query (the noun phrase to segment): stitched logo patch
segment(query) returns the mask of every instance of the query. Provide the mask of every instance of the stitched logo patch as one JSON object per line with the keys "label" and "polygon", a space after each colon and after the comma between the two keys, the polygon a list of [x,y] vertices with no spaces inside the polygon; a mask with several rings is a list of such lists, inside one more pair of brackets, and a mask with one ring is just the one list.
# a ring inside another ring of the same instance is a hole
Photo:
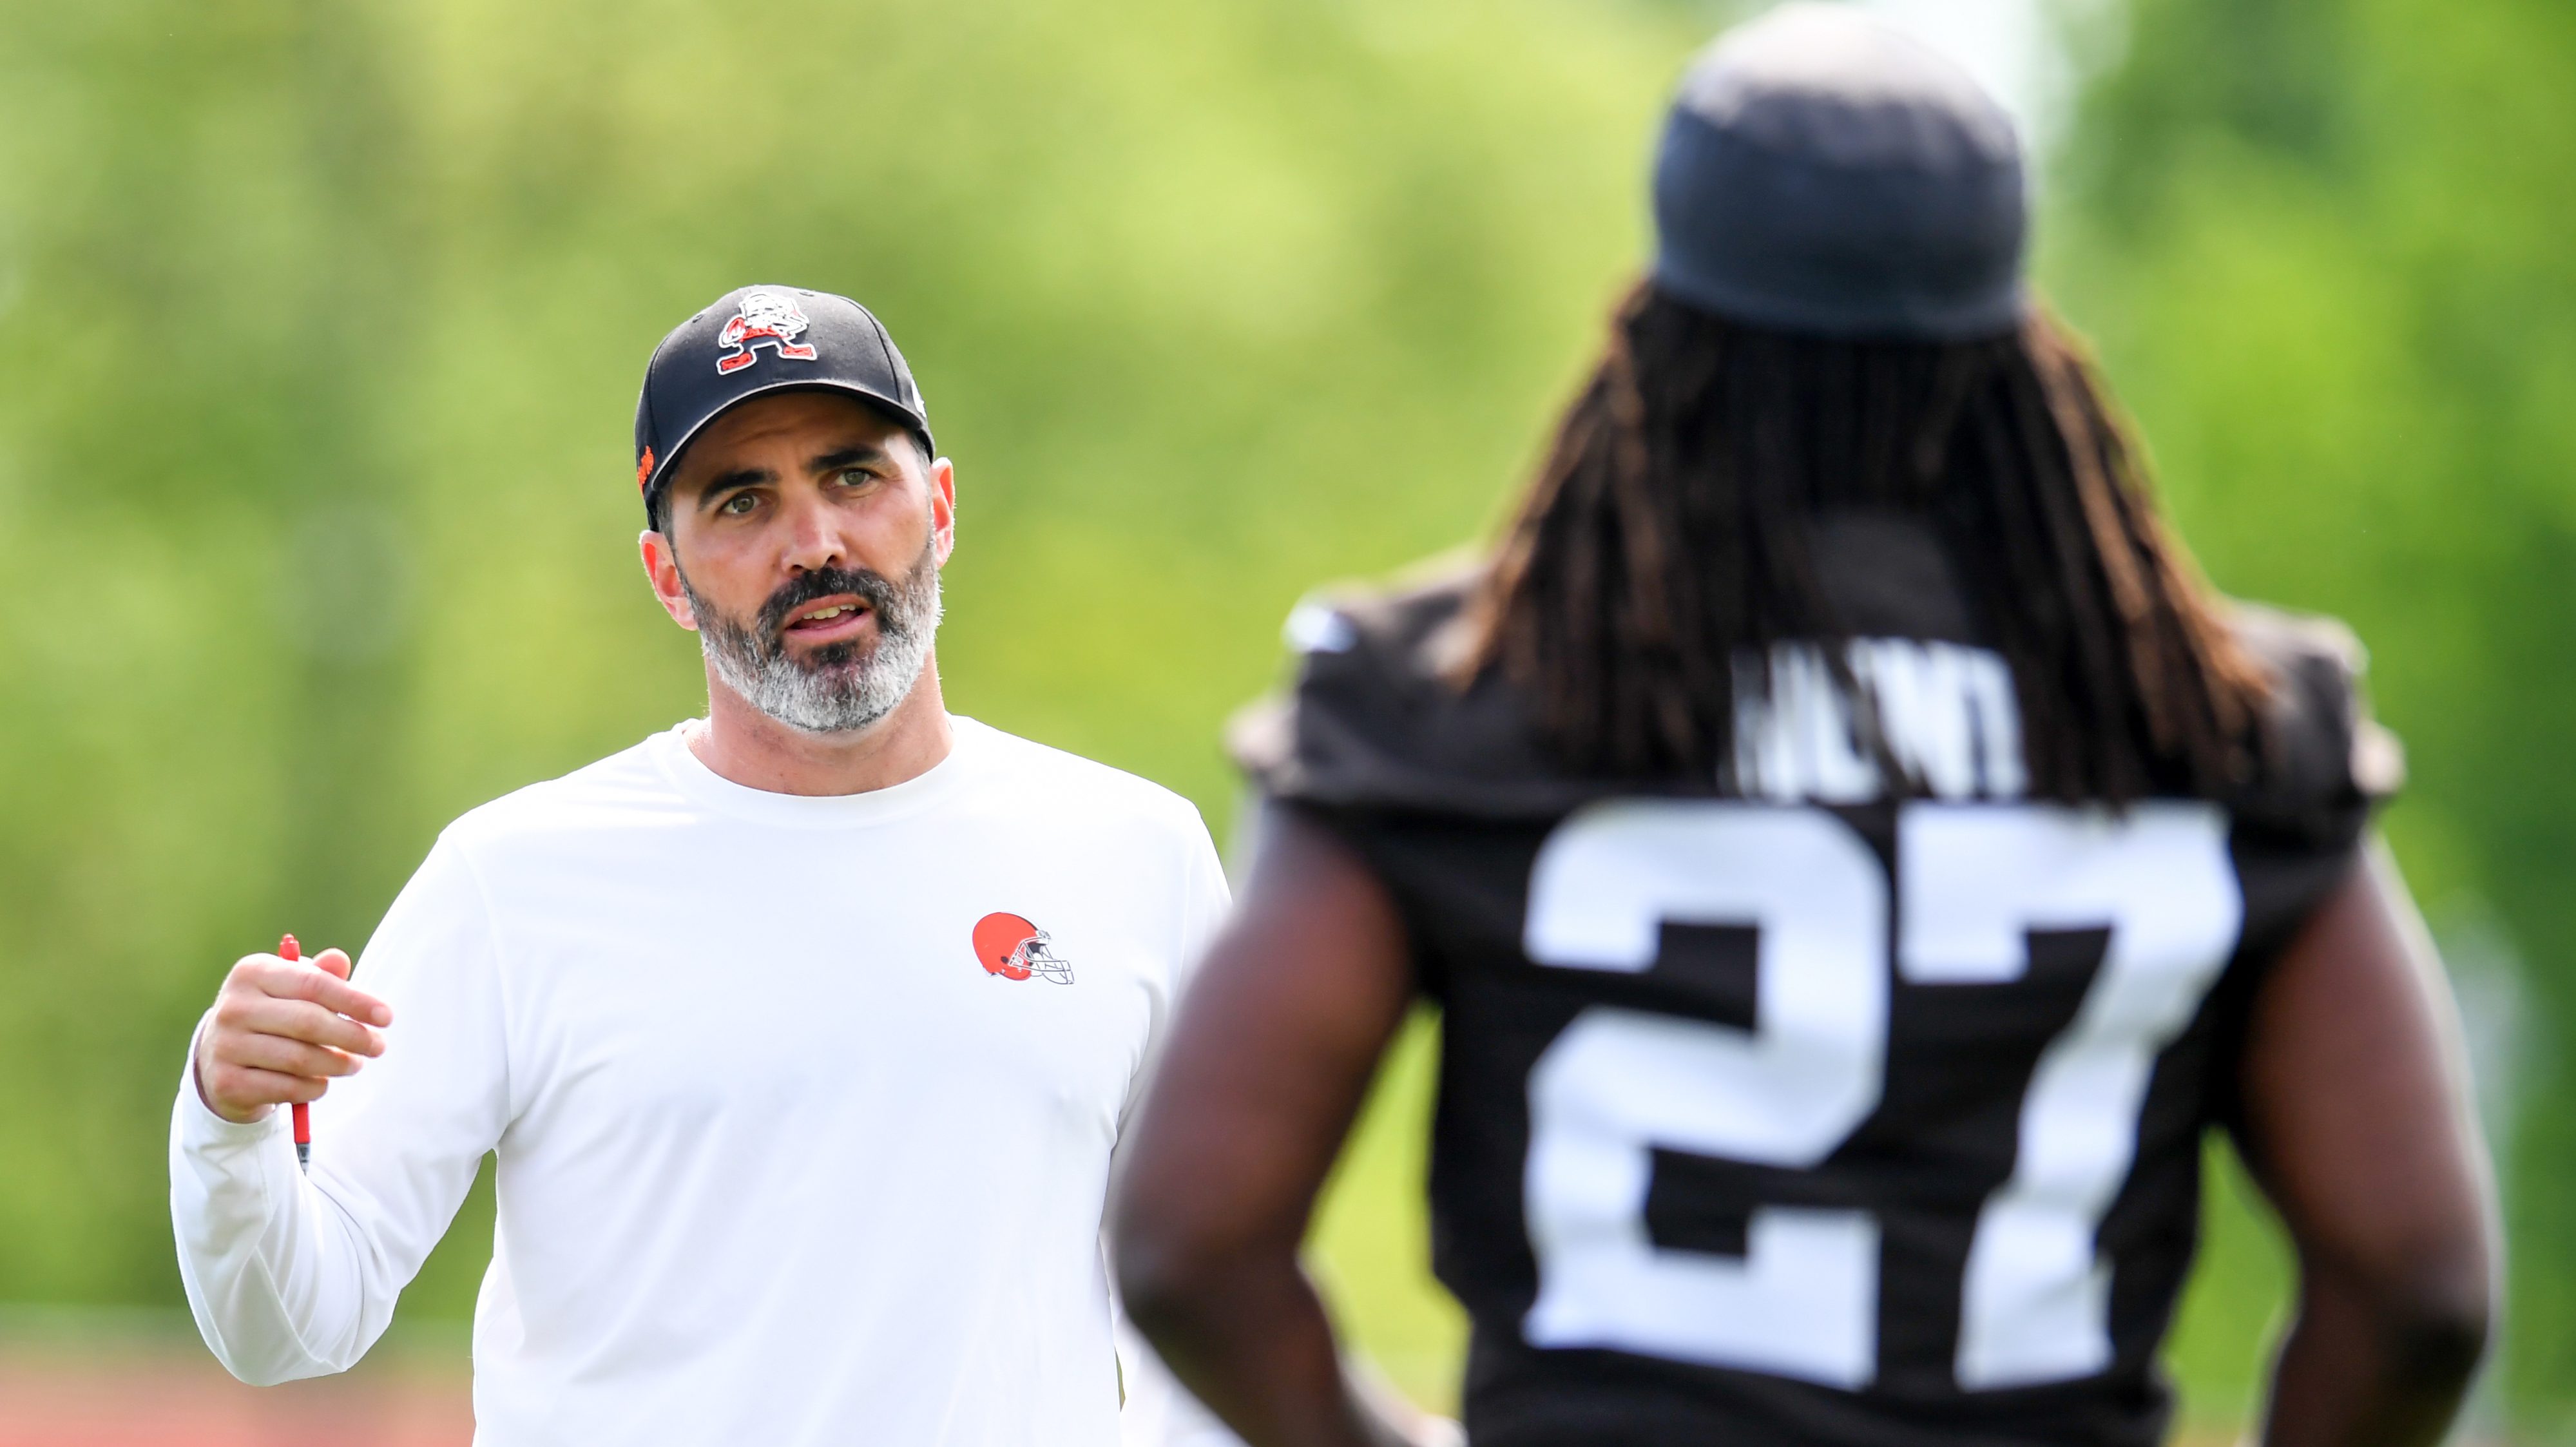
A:
{"label": "stitched logo patch", "polygon": [[719,374],[729,374],[752,365],[758,358],[757,347],[770,345],[782,360],[815,361],[819,354],[814,346],[794,340],[809,329],[810,323],[790,292],[756,287],[745,293],[737,315],[726,322],[717,339],[724,352],[715,362]]}

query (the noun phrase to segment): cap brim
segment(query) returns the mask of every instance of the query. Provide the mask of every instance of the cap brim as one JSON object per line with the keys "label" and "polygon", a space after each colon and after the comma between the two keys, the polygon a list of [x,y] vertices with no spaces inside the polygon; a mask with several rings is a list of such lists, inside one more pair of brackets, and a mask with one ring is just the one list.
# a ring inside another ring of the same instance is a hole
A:
{"label": "cap brim", "polygon": [[778,394],[801,391],[824,391],[852,396],[871,405],[918,436],[929,454],[936,456],[935,443],[925,419],[899,401],[879,391],[842,380],[791,378],[761,385],[737,397],[707,415],[679,437],[664,456],[658,456],[640,491],[649,514],[657,491],[666,485],[678,463],[698,436],[718,420],[750,402]]}

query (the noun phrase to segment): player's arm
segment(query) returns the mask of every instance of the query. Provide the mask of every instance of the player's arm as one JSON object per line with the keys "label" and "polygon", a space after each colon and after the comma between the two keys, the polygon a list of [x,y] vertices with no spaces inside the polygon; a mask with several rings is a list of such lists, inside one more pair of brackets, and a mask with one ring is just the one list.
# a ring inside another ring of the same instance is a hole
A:
{"label": "player's arm", "polygon": [[1320,824],[1277,807],[1263,816],[1254,866],[1233,918],[1203,962],[1129,1140],[1111,1216],[1115,1258],[1126,1309],[1178,1378],[1254,1447],[1388,1447],[1414,1440],[1426,1424],[1397,1424],[1398,1408],[1373,1403],[1344,1376],[1326,1313],[1298,1258],[1314,1202],[1413,994],[1402,924],[1381,882]]}
{"label": "player's arm", "polygon": [[[359,990],[344,981],[345,956],[298,963],[257,955],[235,965],[202,1027],[180,1083],[170,1136],[171,1210],[182,1280],[201,1333],[222,1364],[243,1380],[265,1384],[347,1369],[389,1324],[396,1298],[445,1229],[507,1118],[507,1075],[497,973],[481,891],[454,847],[444,840],[399,897],[369,945]],[[299,1171],[281,1103],[316,1099],[313,1173]]]}
{"label": "player's arm", "polygon": [[2384,850],[2373,846],[2361,867],[2318,908],[2260,988],[2253,1003],[2242,1073],[2241,1149],[2295,1242],[2299,1272],[2297,1315],[2276,1364],[2264,1440],[2273,1447],[2429,1444],[2442,1439],[2484,1347],[2496,1250],[2489,1173],[2471,1109],[2453,1003],[2413,904]]}

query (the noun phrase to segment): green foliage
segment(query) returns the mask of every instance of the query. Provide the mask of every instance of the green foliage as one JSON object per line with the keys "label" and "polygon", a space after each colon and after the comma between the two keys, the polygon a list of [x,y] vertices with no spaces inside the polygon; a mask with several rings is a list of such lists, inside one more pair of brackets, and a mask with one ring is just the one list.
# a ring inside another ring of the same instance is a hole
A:
{"label": "green foliage", "polygon": [[[360,942],[442,824],[472,804],[618,749],[702,706],[695,648],[652,606],[635,562],[630,415],[643,360],[663,330],[734,284],[771,279],[846,291],[876,307],[909,351],[960,474],[962,533],[942,645],[950,697],[963,711],[1174,783],[1224,824],[1236,789],[1215,742],[1219,719],[1274,678],[1278,620],[1318,578],[1387,568],[1475,532],[1525,455],[1637,244],[1639,156],[1685,34],[1554,0],[1379,3],[817,5],[103,0],[93,5],[8,4],[0,83],[0,598],[0,818],[0,1077],[20,1107],[0,1114],[0,1300],[175,1302],[160,1144],[188,1033],[229,961],[292,928],[311,944]],[[488,1237],[478,1203],[407,1308],[462,1314]]]}
{"label": "green foliage", "polygon": [[[2069,311],[2095,335],[2157,453],[2170,508],[2216,580],[2229,591],[2344,616],[2374,648],[2377,707],[2410,745],[2413,782],[2388,829],[2437,926],[2499,914],[2527,962],[2518,1139],[2502,1141],[2514,1253],[2505,1386],[2511,1404],[2536,1422],[2576,1409],[2576,1235],[2562,1203],[2576,1171],[2576,1122],[2562,1107],[2570,1081],[2545,1048],[2576,1024],[2576,904],[2560,878],[2576,844],[2576,783],[2557,760],[2576,715],[2576,444],[2576,260],[2565,239],[2576,232],[2576,89],[2567,84],[2576,13],[2545,0],[2138,1],[2125,60],[2089,96],[2068,169],[2050,268]],[[2203,1318],[2259,1319],[2278,1270],[2248,1269],[2244,1293],[2204,1278]],[[2488,1074],[2512,1069],[2492,1033],[2481,1037]]]}
{"label": "green foliage", "polygon": [[[7,2],[0,84],[0,756],[0,1160],[0,1300],[175,1304],[160,1143],[188,1032],[228,961],[292,928],[313,944],[360,941],[442,823],[472,804],[620,748],[700,706],[697,661],[636,576],[628,421],[643,358],[665,328],[732,285],[766,279],[847,291],[879,310],[909,352],[962,481],[943,674],[960,710],[1174,784],[1223,825],[1234,803],[1216,724],[1274,677],[1276,621],[1315,582],[1381,571],[1479,533],[1528,459],[1640,251],[1644,160],[1665,87],[1718,8],[1679,0],[1142,0],[1112,8],[969,0],[943,5],[300,0]],[[2569,15],[2549,0],[2139,0],[2128,53],[2083,109],[2048,238],[2054,285],[2145,419],[2183,526],[2225,587],[2350,617],[2378,649],[2382,710],[2413,743],[2417,785],[2391,829],[2429,900],[2485,900],[2535,962],[2535,1020],[2576,1012],[2576,906],[2551,887],[2576,817],[2550,749],[2576,709],[2567,651],[2576,349]],[[1444,1390],[1459,1328],[1421,1272],[1420,1124],[1429,1042],[1416,1033],[1318,1225],[1322,1266],[1355,1330],[1418,1390]],[[2576,1230],[2541,1207],[2576,1170],[2576,1121],[2531,1113],[2516,1158],[2518,1391],[2536,1409],[2576,1375]],[[2225,1215],[2177,1357],[2214,1407],[2241,1406],[2283,1269],[2251,1216]],[[462,1315],[490,1235],[481,1195],[406,1303],[407,1320]]]}

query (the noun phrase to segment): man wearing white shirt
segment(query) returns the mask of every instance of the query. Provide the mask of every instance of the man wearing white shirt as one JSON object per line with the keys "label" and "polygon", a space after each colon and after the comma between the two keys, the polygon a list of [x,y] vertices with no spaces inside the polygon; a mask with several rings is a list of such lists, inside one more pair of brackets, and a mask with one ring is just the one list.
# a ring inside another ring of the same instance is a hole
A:
{"label": "man wearing white shirt", "polygon": [[[589,767],[475,809],[448,827],[367,945],[361,991],[339,950],[302,963],[256,954],[235,965],[196,1039],[172,1123],[172,1205],[183,1277],[203,1336],[236,1375],[263,1384],[344,1370],[368,1350],[488,1153],[498,1151],[498,1228],[473,1330],[480,1447],[1108,1443],[1120,1439],[1122,1385],[1098,1234],[1110,1157],[1183,975],[1228,903],[1208,834],[1191,804],[1144,781],[946,713],[934,659],[940,568],[953,548],[954,470],[935,453],[918,390],[881,324],[848,299],[779,287],[741,288],[670,333],[649,366],[636,422],[644,565],[661,604],[703,640],[709,712]],[[1129,1440],[1207,1430],[1151,1362],[1128,1355]],[[314,1101],[311,1173],[300,1173],[278,1104]]]}

